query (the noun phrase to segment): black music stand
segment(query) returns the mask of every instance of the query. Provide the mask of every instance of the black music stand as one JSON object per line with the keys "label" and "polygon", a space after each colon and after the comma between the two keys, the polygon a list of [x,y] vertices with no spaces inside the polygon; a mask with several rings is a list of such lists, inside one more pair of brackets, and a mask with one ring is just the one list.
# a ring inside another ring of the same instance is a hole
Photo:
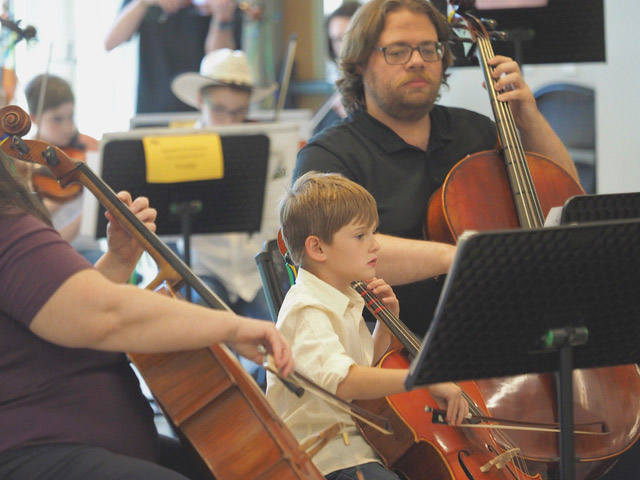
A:
{"label": "black music stand", "polygon": [[[113,139],[103,146],[101,177],[116,191],[127,190],[135,197],[146,196],[158,213],[156,221],[158,235],[180,235],[184,241],[184,262],[190,267],[190,238],[192,234],[226,233],[231,232],[257,232],[261,227],[269,153],[269,137],[263,134],[243,135],[220,135],[224,160],[224,177],[220,179],[200,181],[169,183],[147,183],[145,156],[142,138],[129,138]],[[104,207],[100,206],[97,218],[96,237],[104,236],[107,221],[104,216]],[[185,295],[190,301],[190,289],[186,288]]]}
{"label": "black music stand", "polygon": [[560,217],[560,224],[580,223],[598,221],[636,218],[640,218],[640,192],[623,193],[594,195],[580,195],[569,198],[562,207],[562,211]]}
{"label": "black music stand", "polygon": [[[460,239],[457,253],[444,285],[431,327],[425,337],[419,354],[413,361],[405,383],[407,388],[445,381],[499,377],[531,373],[558,372],[559,396],[561,471],[563,480],[574,480],[572,389],[572,369],[631,364],[640,361],[640,294],[640,219],[527,230],[517,230],[477,233]],[[549,354],[559,350],[559,356]]]}

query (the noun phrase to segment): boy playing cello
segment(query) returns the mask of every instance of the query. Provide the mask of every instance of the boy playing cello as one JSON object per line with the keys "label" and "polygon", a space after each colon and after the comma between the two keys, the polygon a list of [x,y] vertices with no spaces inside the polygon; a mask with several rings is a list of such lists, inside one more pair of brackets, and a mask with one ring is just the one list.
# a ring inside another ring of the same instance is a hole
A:
{"label": "boy playing cello", "polygon": [[[389,332],[377,324],[372,336],[362,317],[364,301],[350,285],[354,280],[366,280],[369,288],[397,317],[400,306],[390,286],[374,275],[379,246],[375,237],[378,218],[375,200],[364,188],[340,175],[309,172],[298,179],[280,204],[280,220],[283,236],[293,261],[300,267],[296,283],[286,295],[278,317],[277,328],[290,343],[300,372],[330,392],[346,400],[372,399],[405,392],[404,381],[408,371],[373,367],[388,348],[391,340]],[[299,398],[286,389],[269,374],[267,397],[300,442],[339,421],[348,425],[349,445],[345,445],[341,437],[333,438],[314,458],[314,463],[327,479],[355,478],[359,470],[368,479],[397,480],[397,476],[384,467],[380,459],[358,431],[349,416],[309,394]],[[429,386],[430,393],[447,404],[447,421],[458,426],[469,411],[459,387],[450,382]]]}

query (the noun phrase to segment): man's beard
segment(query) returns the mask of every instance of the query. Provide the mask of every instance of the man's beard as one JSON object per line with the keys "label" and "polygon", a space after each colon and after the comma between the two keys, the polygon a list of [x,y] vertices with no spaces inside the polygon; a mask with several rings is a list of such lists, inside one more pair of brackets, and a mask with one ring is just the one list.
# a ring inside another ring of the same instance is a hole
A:
{"label": "man's beard", "polygon": [[374,82],[373,88],[367,89],[367,93],[378,105],[381,110],[391,117],[401,121],[417,121],[430,113],[434,105],[438,95],[438,90],[433,91],[429,88],[428,94],[414,99],[407,98],[396,89],[388,88],[381,88]]}

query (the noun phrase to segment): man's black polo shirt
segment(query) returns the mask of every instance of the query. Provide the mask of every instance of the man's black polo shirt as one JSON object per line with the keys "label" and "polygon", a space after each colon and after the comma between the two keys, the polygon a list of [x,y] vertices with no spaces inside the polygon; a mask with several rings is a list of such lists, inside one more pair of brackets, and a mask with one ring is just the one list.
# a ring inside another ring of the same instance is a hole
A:
{"label": "man's black polo shirt", "polygon": [[[298,154],[294,179],[308,171],[337,172],[358,183],[368,190],[376,198],[380,219],[379,231],[385,234],[414,239],[422,239],[422,230],[428,202],[432,194],[441,186],[452,167],[468,154],[495,148],[497,140],[495,124],[486,117],[464,109],[435,106],[431,113],[431,131],[427,152],[408,144],[390,129],[361,109],[357,110],[342,122],[323,131],[312,139]],[[441,285],[432,279],[393,288],[400,302],[402,320],[417,334],[424,335],[431,319],[438,299]]]}

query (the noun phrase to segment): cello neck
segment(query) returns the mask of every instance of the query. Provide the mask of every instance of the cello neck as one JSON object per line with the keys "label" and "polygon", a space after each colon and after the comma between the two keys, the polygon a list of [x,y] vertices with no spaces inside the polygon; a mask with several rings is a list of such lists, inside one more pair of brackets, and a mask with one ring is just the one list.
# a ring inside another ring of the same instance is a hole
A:
{"label": "cello neck", "polygon": [[403,322],[394,315],[382,302],[374,293],[369,290],[364,282],[360,281],[356,281],[351,284],[352,288],[362,296],[365,301],[366,307],[374,316],[379,321],[384,324],[391,333],[402,345],[405,350],[411,357],[415,357],[418,353],[421,343],[417,336],[410,331]]}
{"label": "cello neck", "polygon": [[521,228],[541,228],[544,223],[544,216],[536,190],[533,182],[520,136],[509,104],[498,100],[499,93],[493,87],[497,80],[493,78],[493,68],[487,61],[495,56],[489,36],[481,21],[470,15],[465,15],[469,28],[475,30],[476,54],[483,72],[497,128],[497,132],[501,147],[501,154],[505,164]]}
{"label": "cello neck", "polygon": [[125,204],[121,202],[114,191],[83,162],[77,162],[77,168],[80,175],[79,181],[94,194],[101,204],[115,216],[120,222],[138,241],[157,264],[159,272],[151,287],[158,287],[161,283],[166,282],[174,289],[178,289],[185,283],[194,289],[210,307],[222,310],[232,310],[221,299],[205,285],[178,256],[137,218]]}

